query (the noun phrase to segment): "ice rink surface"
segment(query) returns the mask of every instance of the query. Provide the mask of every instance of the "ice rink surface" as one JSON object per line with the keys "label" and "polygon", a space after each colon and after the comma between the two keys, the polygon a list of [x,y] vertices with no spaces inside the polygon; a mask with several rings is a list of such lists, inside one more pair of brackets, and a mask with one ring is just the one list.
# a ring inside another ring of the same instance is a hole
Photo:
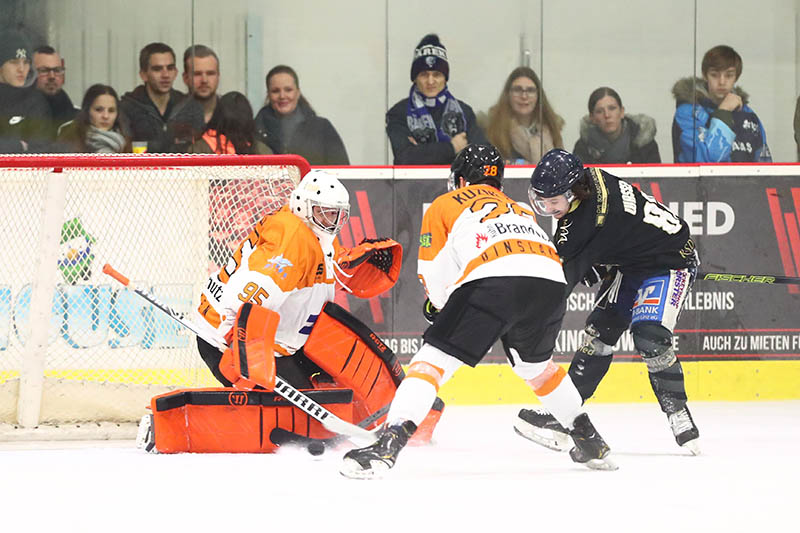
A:
{"label": "ice rink surface", "polygon": [[592,471],[572,463],[567,455],[549,451],[517,436],[511,427],[519,406],[447,406],[431,446],[405,448],[397,464],[384,479],[368,481],[347,480],[337,472],[345,447],[314,458],[304,450],[286,449],[275,455],[148,455],[136,449],[132,441],[77,443],[0,443],[0,506],[3,510],[0,531],[51,532],[277,532],[493,532],[498,531],[605,532],[800,532],[800,401],[743,403],[691,403],[691,410],[701,433],[702,456],[693,457],[676,445],[664,417],[655,404],[589,404],[586,409],[611,448],[620,470],[613,472]]}

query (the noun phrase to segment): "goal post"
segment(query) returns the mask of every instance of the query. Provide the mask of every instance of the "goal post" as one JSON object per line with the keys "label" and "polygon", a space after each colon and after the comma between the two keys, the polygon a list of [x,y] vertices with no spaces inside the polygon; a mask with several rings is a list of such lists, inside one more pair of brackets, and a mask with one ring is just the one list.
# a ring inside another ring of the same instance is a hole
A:
{"label": "goal post", "polygon": [[28,438],[100,438],[131,435],[131,427],[145,411],[152,396],[181,387],[213,386],[217,384],[197,354],[194,338],[101,274],[102,265],[109,261],[136,280],[147,280],[149,291],[175,309],[187,313],[196,307],[202,286],[209,272],[221,267],[258,220],[283,206],[301,177],[311,169],[300,156],[172,155],[152,154],[130,155],[64,155],[0,156],[0,238],[3,245],[0,260],[0,440]]}

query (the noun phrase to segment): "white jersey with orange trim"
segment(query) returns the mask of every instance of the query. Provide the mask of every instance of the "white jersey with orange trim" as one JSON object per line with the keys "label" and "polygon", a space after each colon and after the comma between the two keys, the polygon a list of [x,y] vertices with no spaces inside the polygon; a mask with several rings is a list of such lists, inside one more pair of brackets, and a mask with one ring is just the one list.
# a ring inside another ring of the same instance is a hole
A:
{"label": "white jersey with orange trim", "polygon": [[219,339],[225,337],[233,325],[236,313],[242,304],[248,301],[275,311],[280,315],[275,341],[275,356],[291,355],[304,344],[324,304],[334,299],[335,284],[333,261],[339,246],[334,238],[331,249],[324,253],[319,240],[303,221],[284,207],[278,212],[263,219],[240,245],[225,267],[213,273],[208,279],[201,295],[198,323],[201,329]]}
{"label": "white jersey with orange trim", "polygon": [[536,222],[532,212],[520,206],[501,191],[488,185],[470,185],[436,197],[424,215],[421,228],[418,267],[418,274],[433,305],[440,310],[454,290],[467,282],[487,277],[514,276],[538,277],[566,284],[561,261],[549,237]]}

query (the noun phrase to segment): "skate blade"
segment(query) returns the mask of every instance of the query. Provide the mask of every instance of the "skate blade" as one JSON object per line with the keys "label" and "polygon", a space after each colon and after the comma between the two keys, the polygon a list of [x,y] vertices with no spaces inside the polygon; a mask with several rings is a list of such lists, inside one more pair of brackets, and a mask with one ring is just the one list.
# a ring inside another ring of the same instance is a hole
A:
{"label": "skate blade", "polygon": [[357,461],[344,457],[342,466],[340,468],[340,474],[351,479],[374,479],[382,477],[389,468],[389,466],[384,462],[380,460],[374,460],[370,461],[370,468],[368,469],[363,468]]}
{"label": "skate blade", "polygon": [[568,435],[550,430],[535,427],[522,421],[517,421],[514,425],[515,432],[522,437],[532,441],[551,450],[559,452],[566,452],[571,448],[571,444]]}
{"label": "skate blade", "polygon": [[155,448],[154,436],[152,434],[152,420],[150,414],[146,414],[141,418],[138,428],[136,439],[136,447],[149,453],[159,453]]}
{"label": "skate blade", "polygon": [[681,447],[687,450],[694,456],[698,456],[702,454],[699,444],[698,439],[693,439],[693,440],[685,442]]}
{"label": "skate blade", "polygon": [[592,459],[583,464],[588,468],[593,470],[610,471],[615,471],[619,469],[615,462],[608,457],[601,459]]}

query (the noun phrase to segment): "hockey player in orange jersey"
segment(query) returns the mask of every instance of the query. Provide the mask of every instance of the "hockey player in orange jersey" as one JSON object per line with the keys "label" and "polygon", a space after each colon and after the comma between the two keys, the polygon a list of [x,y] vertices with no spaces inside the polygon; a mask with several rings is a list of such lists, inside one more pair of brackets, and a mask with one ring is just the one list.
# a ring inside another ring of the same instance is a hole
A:
{"label": "hockey player in orange jersey", "polygon": [[[404,372],[387,346],[362,323],[332,302],[337,285],[360,297],[369,298],[388,290],[398,279],[403,248],[391,239],[366,240],[352,249],[343,249],[335,238],[349,217],[349,193],[334,175],[325,171],[311,170],[292,193],[288,205],[261,220],[233,254],[225,267],[211,274],[203,288],[195,322],[201,334],[197,339],[199,353],[217,380],[226,387],[249,391],[273,389],[276,374],[298,389],[337,389],[352,394],[349,422],[381,421]],[[218,438],[199,450],[185,447],[197,425],[205,428],[202,438],[225,427],[237,427],[230,423],[230,416],[246,417],[224,401],[224,408],[214,412],[199,425],[184,423],[181,416],[164,415],[154,400],[155,445],[159,447],[159,422],[166,432],[178,433],[176,438],[160,440],[168,451],[252,451],[245,444],[231,443],[232,450],[225,449],[225,439]],[[255,434],[255,451],[272,451],[278,444],[265,426],[269,425],[302,437],[324,438],[326,431],[302,412],[288,413],[289,422],[281,422],[286,404],[261,407],[275,412],[261,413],[258,424],[229,440],[248,440]],[[153,436],[151,430],[139,428],[143,441]],[[439,416],[432,412],[430,432]],[[251,401],[263,406],[262,399],[258,396]],[[216,346],[203,339],[216,340]],[[182,402],[161,402],[175,405]]]}
{"label": "hockey player in orange jersey", "polygon": [[581,408],[581,397],[564,370],[552,361],[552,354],[564,314],[566,282],[560,259],[549,237],[536,223],[533,214],[516,203],[502,192],[503,158],[492,145],[468,145],[454,160],[448,182],[450,191],[436,198],[422,218],[418,264],[418,273],[427,293],[424,312],[431,325],[423,335],[424,344],[412,359],[408,372],[397,391],[383,427],[375,444],[346,452],[340,472],[351,478],[372,478],[393,467],[399,453],[425,417],[438,389],[464,364],[475,366],[497,340],[501,339],[510,364],[562,424],[568,428],[575,445],[570,454],[574,461],[599,469],[616,468],[607,458],[609,449]]}

